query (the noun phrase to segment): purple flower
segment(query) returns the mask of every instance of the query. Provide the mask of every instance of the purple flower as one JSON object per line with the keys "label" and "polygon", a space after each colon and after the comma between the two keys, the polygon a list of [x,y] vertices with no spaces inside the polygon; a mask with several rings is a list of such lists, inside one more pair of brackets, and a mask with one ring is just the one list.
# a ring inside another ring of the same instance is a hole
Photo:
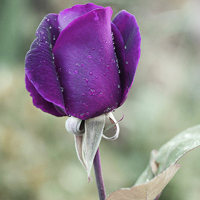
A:
{"label": "purple flower", "polygon": [[126,11],[119,12],[111,22],[112,10],[110,7],[103,7],[90,3],[85,5],[77,5],[62,11],[58,14],[48,14],[41,22],[36,32],[36,38],[33,42],[26,56],[25,65],[25,76],[26,87],[33,99],[33,104],[42,110],[56,116],[73,116],[80,119],[85,120],[92,118],[111,111],[122,105],[126,99],[134,78],[140,55],[140,45],[141,41],[139,29],[135,17]]}

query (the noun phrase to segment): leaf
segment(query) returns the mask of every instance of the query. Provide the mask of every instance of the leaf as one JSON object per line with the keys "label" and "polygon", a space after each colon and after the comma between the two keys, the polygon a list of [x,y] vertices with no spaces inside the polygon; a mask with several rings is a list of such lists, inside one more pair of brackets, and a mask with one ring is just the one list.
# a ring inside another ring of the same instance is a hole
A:
{"label": "leaf", "polygon": [[152,200],[156,198],[158,194],[162,193],[161,192],[168,183],[172,178],[178,170],[180,167],[179,165],[175,164],[176,165],[171,165],[171,166],[148,182],[144,183],[140,185],[134,186],[130,188],[126,188],[118,190],[111,194],[105,199],[109,200]]}
{"label": "leaf", "polygon": [[[145,170],[136,182],[135,186],[136,185],[143,183],[151,179],[156,175],[160,173],[171,165],[177,163],[179,159],[185,155],[187,153],[195,148],[200,146],[200,125],[196,126],[192,127],[184,131],[175,137],[165,144],[157,151],[156,150],[152,151],[149,165],[147,167]],[[158,166],[157,170],[153,169],[153,165],[155,167],[156,164]]]}

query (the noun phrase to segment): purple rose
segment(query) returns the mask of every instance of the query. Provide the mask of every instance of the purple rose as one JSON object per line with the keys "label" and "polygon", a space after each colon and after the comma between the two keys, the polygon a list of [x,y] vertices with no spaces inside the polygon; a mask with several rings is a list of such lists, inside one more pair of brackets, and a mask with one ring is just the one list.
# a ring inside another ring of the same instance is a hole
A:
{"label": "purple rose", "polygon": [[126,99],[134,78],[140,55],[140,47],[141,39],[138,25],[134,16],[125,11],[119,12],[111,22],[112,10],[110,7],[103,7],[90,3],[85,5],[77,5],[66,9],[57,14],[48,14],[41,22],[36,32],[36,38],[33,42],[26,56],[25,65],[25,76],[26,87],[33,99],[33,104],[42,110],[56,116],[73,116],[80,119],[85,120],[92,118],[111,111],[122,105]]}

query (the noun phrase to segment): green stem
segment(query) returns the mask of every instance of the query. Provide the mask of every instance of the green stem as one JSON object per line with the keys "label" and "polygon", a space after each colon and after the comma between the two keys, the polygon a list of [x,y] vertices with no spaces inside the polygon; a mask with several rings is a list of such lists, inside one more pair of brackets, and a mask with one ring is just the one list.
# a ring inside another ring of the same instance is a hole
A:
{"label": "green stem", "polygon": [[102,174],[101,169],[101,165],[100,156],[99,149],[98,149],[94,159],[93,165],[94,165],[95,174],[96,178],[96,182],[98,190],[99,198],[100,200],[104,200],[106,199],[106,195],[104,185]]}

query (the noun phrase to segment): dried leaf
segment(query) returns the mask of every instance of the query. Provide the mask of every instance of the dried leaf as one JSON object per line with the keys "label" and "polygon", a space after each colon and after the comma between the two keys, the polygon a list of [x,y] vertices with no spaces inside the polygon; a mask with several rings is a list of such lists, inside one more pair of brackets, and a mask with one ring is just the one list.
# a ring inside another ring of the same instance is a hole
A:
{"label": "dried leaf", "polygon": [[180,166],[176,164],[169,167],[164,171],[157,176],[155,177],[151,180],[150,181],[140,185],[134,186],[130,188],[126,188],[118,190],[111,194],[105,199],[110,200],[152,200],[156,198],[158,194],[162,191],[172,178],[178,170],[180,167]]}

